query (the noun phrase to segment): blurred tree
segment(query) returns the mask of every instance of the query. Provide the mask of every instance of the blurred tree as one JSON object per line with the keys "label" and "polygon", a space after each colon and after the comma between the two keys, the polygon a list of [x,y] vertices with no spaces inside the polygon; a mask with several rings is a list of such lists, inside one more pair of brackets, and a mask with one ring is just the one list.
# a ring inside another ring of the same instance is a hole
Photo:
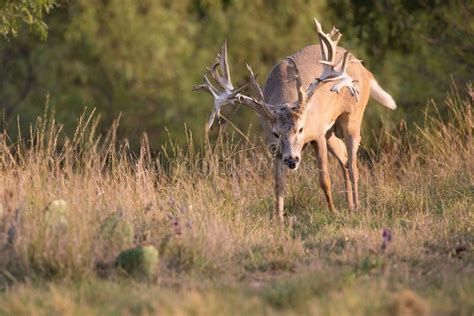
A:
{"label": "blurred tree", "polygon": [[47,25],[44,21],[44,15],[57,5],[59,4],[59,0],[0,0],[0,34],[7,38],[11,36],[16,36],[23,23],[26,24],[43,39],[46,39],[48,29]]}
{"label": "blurred tree", "polygon": [[[318,17],[327,29],[334,23],[345,33],[341,44],[355,53],[395,97],[405,110],[422,108],[430,97],[444,96],[451,83],[450,73],[460,82],[472,79],[473,33],[472,2],[395,0],[391,1],[353,0],[314,1],[304,0],[186,0],[176,1],[154,0],[74,0],[51,12],[44,21],[51,27],[46,43],[26,32],[0,43],[0,105],[5,109],[11,120],[19,113],[25,123],[42,113],[46,96],[66,129],[72,129],[84,106],[97,107],[105,127],[122,112],[121,133],[136,144],[141,133],[146,131],[157,149],[167,138],[165,125],[174,137],[184,142],[184,123],[197,135],[201,135],[211,107],[210,96],[190,91],[193,85],[201,82],[204,70],[213,60],[224,39],[228,38],[230,67],[234,82],[240,85],[247,76],[245,63],[249,63],[259,75],[260,84],[275,63],[305,46],[317,42],[312,23],[312,16]],[[241,107],[236,116],[229,108],[227,114],[243,129],[256,121],[254,113]],[[383,122],[376,107],[369,107],[366,125],[370,128],[380,126]],[[35,1],[44,4],[52,1]]]}
{"label": "blurred tree", "polygon": [[462,0],[451,1],[437,0],[335,0],[330,2],[329,8],[337,18],[345,37],[359,52],[368,68],[381,75],[389,89],[395,93],[400,104],[408,108],[420,103],[425,103],[428,98],[443,98],[452,83],[451,75],[461,87],[468,81],[473,79],[474,53],[474,2]]}
{"label": "blurred tree", "polygon": [[[423,111],[429,99],[442,101],[447,91],[451,89],[453,82],[462,89],[469,81],[473,80],[474,52],[474,2],[467,0],[446,1],[442,0],[333,0],[328,3],[328,11],[344,34],[343,45],[355,52],[358,57],[363,59],[365,66],[373,72],[379,81],[395,98],[399,107],[396,112],[388,112],[376,106],[368,106],[365,121],[365,135],[364,141],[366,146],[371,147],[374,139],[372,129],[377,129],[392,122],[396,122],[403,116],[408,123],[418,122],[424,119]],[[441,113],[445,112],[442,103],[440,102]]]}
{"label": "blurred tree", "polygon": [[[6,103],[27,121],[42,113],[45,95],[50,95],[50,102],[62,123],[71,128],[85,105],[96,106],[106,126],[122,112],[121,133],[131,138],[134,145],[142,132],[147,131],[157,147],[168,137],[164,130],[166,125],[173,136],[178,135],[184,141],[184,124],[201,135],[211,107],[209,96],[190,91],[193,85],[201,82],[204,70],[214,59],[225,37],[229,40],[232,75],[235,82],[242,82],[247,75],[244,63],[249,63],[259,72],[265,75],[277,61],[316,39],[310,24],[312,13],[323,11],[323,3],[314,4],[305,0],[286,1],[242,0],[229,1],[189,0],[171,2],[163,0],[115,0],[101,1],[78,0],[69,3],[67,7],[56,10],[48,18],[51,29],[47,42],[43,44],[27,35],[19,36],[7,44],[0,45],[0,57],[7,75],[0,79],[0,101],[4,107]],[[237,116],[237,123],[243,126],[256,121],[254,114],[245,110]]]}

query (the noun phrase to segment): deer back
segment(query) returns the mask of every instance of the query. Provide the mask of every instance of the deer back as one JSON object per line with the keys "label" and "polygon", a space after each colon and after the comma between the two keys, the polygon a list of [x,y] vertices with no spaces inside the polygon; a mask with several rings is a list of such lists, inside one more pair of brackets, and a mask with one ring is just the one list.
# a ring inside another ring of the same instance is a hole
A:
{"label": "deer back", "polygon": [[[339,94],[331,90],[332,83],[322,84],[316,91],[307,110],[306,120],[307,124],[306,128],[311,128],[314,134],[318,134],[325,133],[327,126],[332,124],[343,113],[352,113],[362,115],[369,98],[370,92],[370,81],[372,74],[359,62],[349,63],[347,71],[350,76],[356,80],[360,91],[359,101],[351,95],[347,89],[343,89]],[[267,103],[277,105],[290,104],[298,98],[294,77],[293,70],[288,60],[284,59],[273,67],[267,78],[263,91],[264,98]],[[302,49],[291,56],[298,65],[301,81],[304,88],[308,87],[311,82],[323,72],[323,65],[317,61],[322,59],[320,45],[310,45]],[[346,50],[339,47],[337,49],[337,55],[342,56]],[[268,124],[261,120],[264,130],[268,129]]]}

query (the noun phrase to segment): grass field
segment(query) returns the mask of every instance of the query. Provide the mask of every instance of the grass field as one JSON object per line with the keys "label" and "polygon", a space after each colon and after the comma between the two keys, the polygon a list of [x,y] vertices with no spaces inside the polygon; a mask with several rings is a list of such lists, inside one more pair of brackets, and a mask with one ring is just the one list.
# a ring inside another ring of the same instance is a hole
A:
{"label": "grass field", "polygon": [[[366,152],[359,165],[362,208],[357,213],[345,210],[340,171],[332,164],[333,191],[339,212],[334,215],[327,210],[319,185],[312,155],[306,151],[302,168],[290,177],[286,196],[287,224],[281,227],[272,217],[273,195],[270,158],[262,147],[249,142],[237,143],[226,133],[211,145],[195,146],[189,137],[189,146],[182,148],[170,144],[158,159],[151,154],[145,136],[139,155],[131,155],[126,143],[116,139],[114,126],[109,134],[99,138],[95,133],[97,122],[87,115],[79,121],[76,133],[67,138],[57,123],[45,116],[16,142],[3,133],[0,140],[0,315],[102,315],[131,314],[224,315],[233,314],[336,315],[474,315],[474,211],[473,91],[468,87],[467,93],[454,91],[446,101],[449,119],[441,120],[434,104],[428,108],[425,123],[408,129],[402,122],[398,128],[381,135],[377,150]],[[129,276],[115,265],[115,259],[121,251],[137,245],[154,245],[158,250],[160,259],[155,274],[146,278]],[[111,233],[103,227],[111,217],[119,222]],[[392,240],[382,236],[391,231]]]}

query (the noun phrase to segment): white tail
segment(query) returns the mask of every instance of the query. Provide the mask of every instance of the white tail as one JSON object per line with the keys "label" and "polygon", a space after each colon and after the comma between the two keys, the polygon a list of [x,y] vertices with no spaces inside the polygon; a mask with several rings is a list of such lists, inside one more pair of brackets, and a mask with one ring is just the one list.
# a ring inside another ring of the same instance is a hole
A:
{"label": "white tail", "polygon": [[371,93],[370,95],[377,101],[384,106],[394,111],[397,107],[396,103],[391,95],[389,94],[384,90],[383,90],[375,79],[371,79],[370,82],[371,89]]}

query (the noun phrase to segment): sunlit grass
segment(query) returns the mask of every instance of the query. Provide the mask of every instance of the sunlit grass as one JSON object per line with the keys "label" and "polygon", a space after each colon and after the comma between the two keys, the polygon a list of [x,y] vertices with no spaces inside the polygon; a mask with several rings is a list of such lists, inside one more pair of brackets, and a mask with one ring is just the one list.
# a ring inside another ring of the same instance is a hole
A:
{"label": "sunlit grass", "polygon": [[[81,117],[75,134],[69,138],[63,133],[59,124],[46,115],[16,141],[3,132],[0,141],[0,288],[0,314],[154,314],[322,314],[404,314],[410,311],[416,314],[472,314],[474,291],[472,246],[474,241],[473,229],[474,165],[472,130],[472,90],[468,87],[468,96],[463,100],[455,90],[447,100],[449,119],[443,120],[435,114],[427,114],[425,125],[408,130],[402,121],[399,130],[381,135],[377,149],[369,154],[370,160],[360,161],[362,209],[355,213],[345,209],[339,170],[332,165],[333,190],[339,211],[334,215],[327,210],[309,152],[305,153],[305,166],[290,178],[286,196],[287,224],[282,228],[272,218],[273,197],[271,158],[258,143],[234,141],[231,135],[223,133],[211,144],[194,144],[190,135],[188,147],[167,144],[159,156],[151,153],[145,136],[139,154],[131,154],[126,143],[116,139],[116,124],[106,136],[95,135],[97,123],[92,113]],[[160,251],[156,275],[144,281],[128,277],[114,263],[121,251],[137,245],[153,245]],[[119,232],[109,233],[104,225],[111,216],[120,220]],[[391,230],[392,238],[383,250],[382,229]]]}

